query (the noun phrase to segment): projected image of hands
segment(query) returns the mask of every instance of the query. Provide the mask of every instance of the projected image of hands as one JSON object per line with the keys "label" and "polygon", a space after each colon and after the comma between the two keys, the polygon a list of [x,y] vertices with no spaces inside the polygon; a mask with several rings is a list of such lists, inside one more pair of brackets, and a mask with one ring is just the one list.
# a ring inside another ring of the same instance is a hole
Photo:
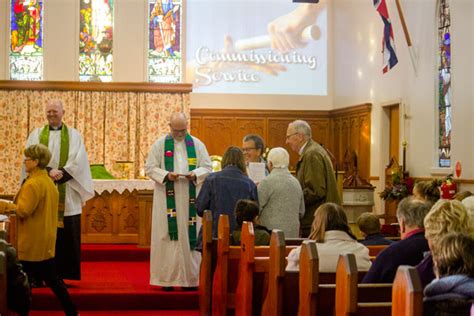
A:
{"label": "projected image of hands", "polygon": [[[255,73],[261,73],[276,76],[280,73],[287,70],[285,66],[279,63],[257,63],[250,61],[246,58],[232,58],[228,60],[223,58],[218,58],[208,63],[208,67],[207,69],[208,73],[221,73],[225,80],[235,80],[251,82],[258,82],[258,78]],[[239,54],[236,50],[233,39],[230,35],[226,35],[223,40],[223,48],[220,52],[222,56],[238,55]],[[212,82],[209,77],[204,76],[203,78],[194,78],[193,82],[196,87],[207,85]],[[189,76],[193,77],[196,72],[196,61],[193,61],[189,70]],[[244,70],[253,70],[253,72],[249,72]]]}
{"label": "projected image of hands", "polygon": [[186,81],[193,82],[195,93],[225,93],[272,94],[327,95],[327,11],[325,3],[313,4],[294,4],[286,0],[248,1],[230,0],[216,2],[209,0],[188,0],[187,54]]}

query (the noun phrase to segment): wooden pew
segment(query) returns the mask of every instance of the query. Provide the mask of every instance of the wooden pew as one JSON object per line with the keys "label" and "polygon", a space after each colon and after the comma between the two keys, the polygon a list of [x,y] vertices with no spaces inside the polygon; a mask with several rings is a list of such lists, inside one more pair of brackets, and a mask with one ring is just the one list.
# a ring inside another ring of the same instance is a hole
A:
{"label": "wooden pew", "polygon": [[[253,227],[252,223],[243,223],[241,235],[241,246],[229,246],[229,225],[227,216],[221,215],[219,219],[216,262],[216,266],[212,279],[212,315],[225,315],[228,310],[236,309],[236,314],[248,315],[249,309],[253,315],[260,314],[265,295],[268,287],[268,283],[270,246],[260,246],[254,247],[254,242]],[[283,260],[288,253],[297,246],[291,246],[285,247],[283,232],[275,230],[274,234],[278,234],[278,241]],[[293,244],[304,239],[294,239]],[[284,262],[281,269],[285,270],[286,262]]]}
{"label": "wooden pew", "polygon": [[347,253],[339,256],[336,273],[336,299],[335,306],[336,316],[363,315],[390,315],[391,309],[392,284],[358,284],[358,275],[356,261],[354,254]]}
{"label": "wooden pew", "polygon": [[[286,257],[288,253],[288,249],[285,245],[286,241],[284,237],[284,233],[280,230],[272,230],[269,253],[269,257],[260,257],[256,258],[256,266],[255,271],[268,272],[268,281],[264,286],[266,289],[266,293],[261,311],[261,315],[277,316],[283,315],[283,311],[282,307],[284,299],[283,290],[283,278],[285,274],[286,262]],[[253,305],[257,305],[256,301]],[[259,291],[257,287],[256,291]]]}
{"label": "wooden pew", "polygon": [[[275,270],[278,273],[269,273],[268,279],[268,289],[263,308],[262,315],[333,315],[335,296],[335,289],[336,273],[319,273],[319,260],[315,241],[310,240],[306,240],[301,244],[300,261],[300,271],[285,271],[286,264],[286,260],[284,256],[288,253],[287,249],[278,256],[274,256],[275,259],[271,258],[269,264],[269,271]],[[366,272],[358,272],[358,282],[362,280]],[[278,312],[272,314],[276,307]],[[266,310],[270,305],[270,311]],[[282,292],[279,291],[282,286]],[[273,243],[270,247],[272,250]]]}
{"label": "wooden pew", "polygon": [[389,246],[387,245],[370,245],[366,247],[369,249],[369,256],[371,257],[375,257],[382,251]]}
{"label": "wooden pew", "polygon": [[235,294],[237,269],[240,256],[240,247],[229,247],[230,237],[230,228],[228,216],[222,214],[219,218],[218,233],[217,250],[216,267],[213,275],[212,290],[212,315],[227,315],[227,310],[235,308]]}
{"label": "wooden pew", "polygon": [[5,240],[9,243],[16,249],[18,249],[17,246],[17,218],[15,214],[9,214],[9,218],[8,221],[2,222],[0,222],[0,238]]}
{"label": "wooden pew", "polygon": [[199,291],[199,299],[200,315],[207,316],[211,316],[212,278],[213,250],[212,227],[212,215],[211,211],[207,210],[203,213],[202,224],[202,257],[200,269],[199,286],[198,293]]}
{"label": "wooden pew", "polygon": [[[0,315],[7,315],[7,308],[8,310],[7,303],[7,260],[3,241],[0,244]],[[0,239],[5,239],[6,235],[7,235],[7,231],[5,226],[0,227]]]}
{"label": "wooden pew", "polygon": [[423,304],[423,290],[419,276],[416,268],[408,266],[400,266],[397,270],[393,285],[392,296],[392,315],[417,316],[422,316]]}

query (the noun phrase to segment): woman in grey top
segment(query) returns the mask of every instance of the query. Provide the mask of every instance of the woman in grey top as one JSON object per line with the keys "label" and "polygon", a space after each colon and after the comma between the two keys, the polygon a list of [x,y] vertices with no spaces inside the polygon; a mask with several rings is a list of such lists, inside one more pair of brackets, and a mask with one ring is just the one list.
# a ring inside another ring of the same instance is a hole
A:
{"label": "woman in grey top", "polygon": [[299,237],[300,218],[304,215],[305,209],[302,189],[297,179],[288,171],[289,159],[289,153],[283,148],[278,147],[271,149],[266,160],[271,174],[259,183],[258,188],[259,205],[261,209],[260,214],[260,223],[270,229],[278,229],[283,230],[286,238],[294,238]]}

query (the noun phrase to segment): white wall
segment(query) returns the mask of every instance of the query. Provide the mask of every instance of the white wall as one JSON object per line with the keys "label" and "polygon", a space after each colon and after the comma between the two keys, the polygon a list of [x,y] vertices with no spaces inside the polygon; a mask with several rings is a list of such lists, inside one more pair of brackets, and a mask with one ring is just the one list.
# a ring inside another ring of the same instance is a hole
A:
{"label": "white wall", "polygon": [[[404,104],[409,117],[404,124],[401,119],[400,133],[405,135],[408,142],[407,166],[412,176],[425,177],[432,175],[436,162],[437,153],[436,148],[437,105],[435,84],[437,40],[436,35],[436,0],[401,0],[405,18],[418,59],[418,76],[415,76],[394,1],[387,1],[394,30],[397,54],[399,62],[388,74],[382,75],[382,63],[381,44],[383,24],[371,1],[347,0],[336,0],[334,10],[335,53],[334,68],[334,107],[337,108],[368,101],[373,103],[372,123],[371,176],[382,176],[383,168],[388,161],[380,159],[383,155],[380,151],[387,148],[382,139],[382,130],[387,127],[383,118],[382,105],[400,101]],[[464,166],[462,178],[474,179],[474,163],[473,128],[471,122],[474,117],[472,101],[473,93],[473,72],[472,63],[474,34],[473,19],[474,2],[470,0],[451,1],[452,27],[452,84],[453,106],[452,161],[460,160]]]}

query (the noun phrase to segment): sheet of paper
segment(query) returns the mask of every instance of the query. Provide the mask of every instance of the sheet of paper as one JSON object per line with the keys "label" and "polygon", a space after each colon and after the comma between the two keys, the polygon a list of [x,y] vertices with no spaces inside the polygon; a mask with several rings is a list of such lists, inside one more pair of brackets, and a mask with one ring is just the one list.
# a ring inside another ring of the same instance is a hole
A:
{"label": "sheet of paper", "polygon": [[250,162],[248,166],[248,174],[249,178],[253,180],[254,182],[258,183],[265,178],[265,163],[259,162]]}

